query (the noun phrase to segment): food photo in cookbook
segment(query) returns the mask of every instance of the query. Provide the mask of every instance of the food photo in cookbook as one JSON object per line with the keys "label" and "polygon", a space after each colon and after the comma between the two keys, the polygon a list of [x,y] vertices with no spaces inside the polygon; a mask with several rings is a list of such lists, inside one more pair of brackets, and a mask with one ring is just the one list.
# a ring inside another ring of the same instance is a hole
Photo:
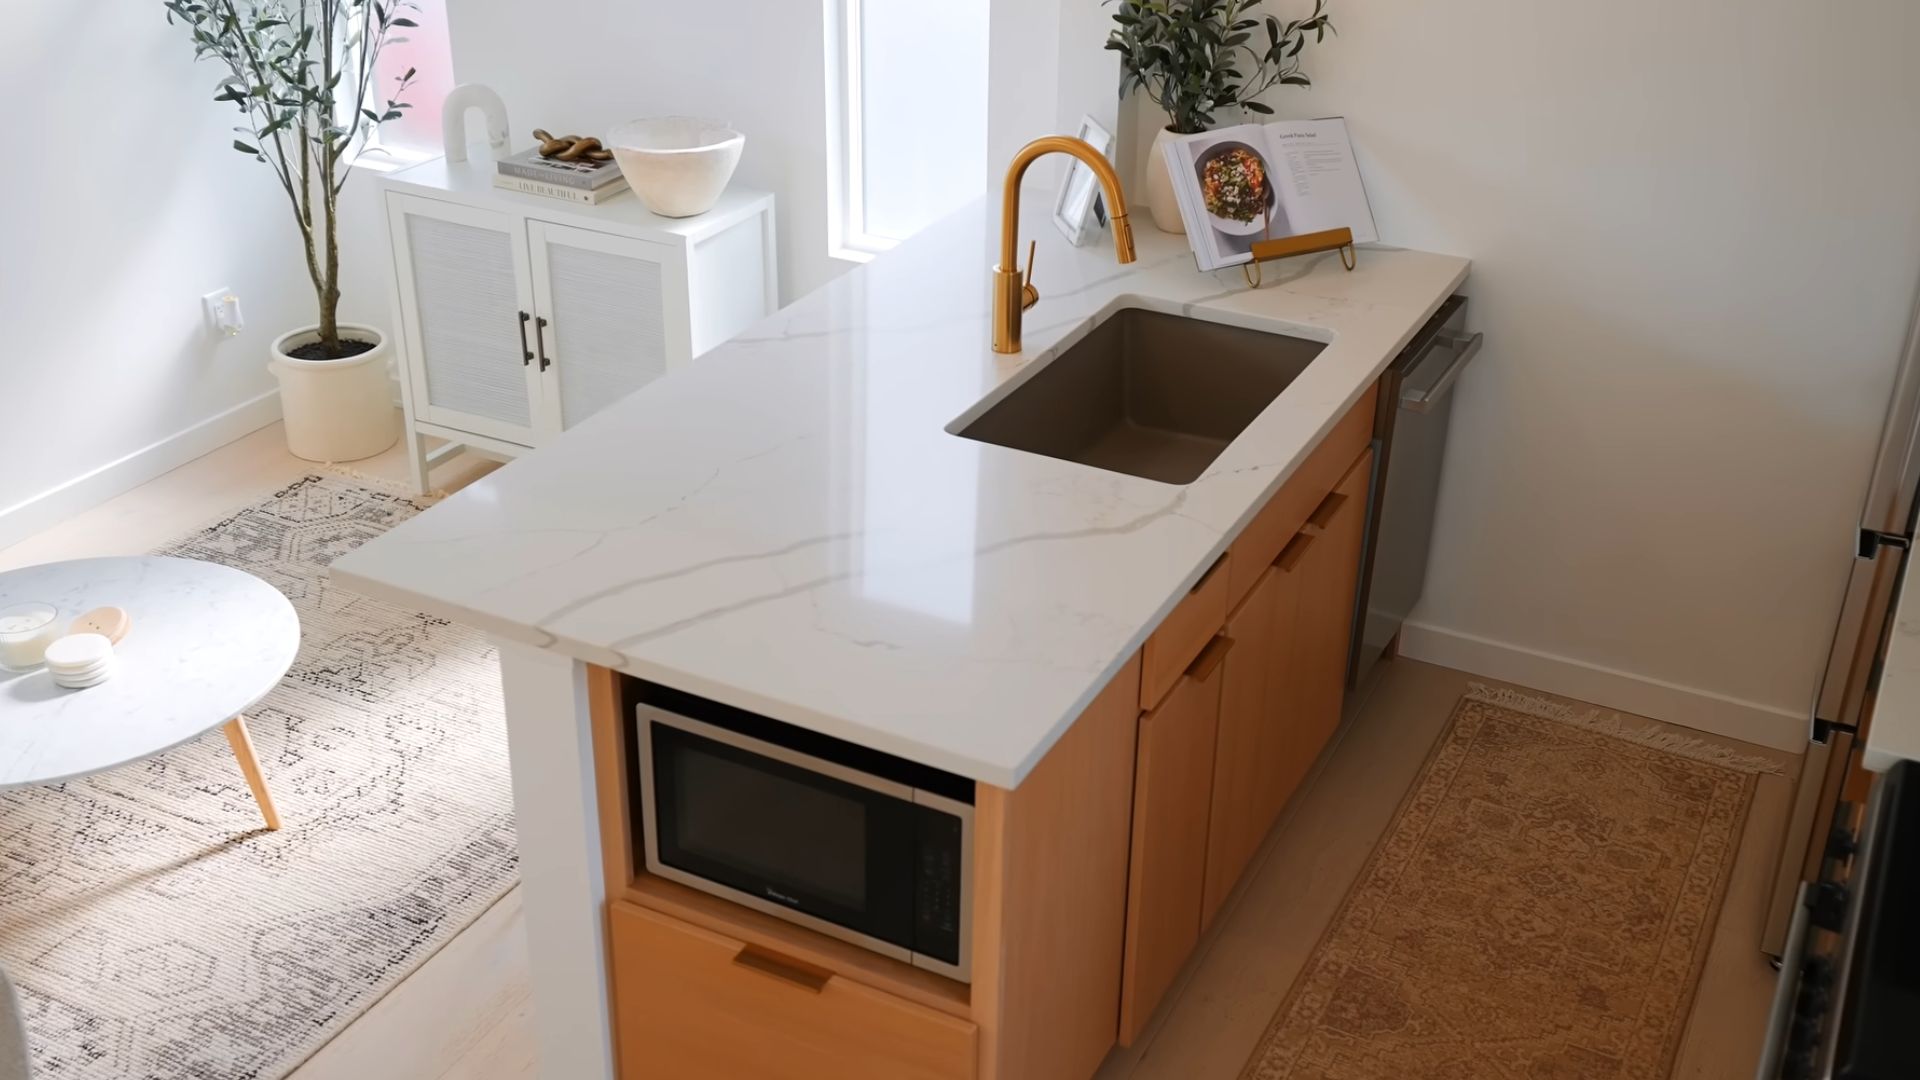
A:
{"label": "food photo in cookbook", "polygon": [[1250,262],[1255,243],[1339,228],[1351,229],[1353,243],[1374,243],[1378,236],[1344,120],[1337,118],[1242,125],[1168,139],[1161,146],[1180,213],[1198,268],[1207,271]]}
{"label": "food photo in cookbook", "polygon": [[1278,206],[1266,159],[1253,147],[1237,139],[1210,143],[1198,140],[1187,146],[1215,242],[1223,254],[1249,252],[1253,243],[1270,235],[1285,236],[1290,234],[1284,211]]}

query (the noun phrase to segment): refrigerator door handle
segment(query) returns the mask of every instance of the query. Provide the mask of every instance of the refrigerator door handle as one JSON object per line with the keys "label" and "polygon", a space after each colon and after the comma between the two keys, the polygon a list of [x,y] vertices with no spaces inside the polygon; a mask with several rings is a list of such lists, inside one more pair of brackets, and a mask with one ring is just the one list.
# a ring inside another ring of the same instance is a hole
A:
{"label": "refrigerator door handle", "polygon": [[1906,551],[1902,548],[1881,542],[1868,555],[1857,557],[1850,575],[1830,657],[1820,685],[1814,715],[1816,723],[1812,738],[1823,738],[1825,724],[1848,729],[1855,728],[1892,611]]}

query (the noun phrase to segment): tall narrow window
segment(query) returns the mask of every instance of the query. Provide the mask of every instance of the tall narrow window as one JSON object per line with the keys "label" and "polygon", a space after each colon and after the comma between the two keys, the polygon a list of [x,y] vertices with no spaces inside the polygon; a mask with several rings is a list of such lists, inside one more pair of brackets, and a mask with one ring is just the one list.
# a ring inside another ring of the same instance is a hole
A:
{"label": "tall narrow window", "polygon": [[887,249],[986,190],[988,0],[826,0],[830,153],[834,255],[862,259]]}
{"label": "tall narrow window", "polygon": [[442,151],[441,108],[443,100],[454,85],[446,0],[412,0],[395,11],[419,25],[395,31],[378,56],[378,73],[371,92],[379,96],[375,108],[381,112],[405,73],[414,72],[402,97],[408,106],[399,118],[378,126],[371,131],[362,152],[369,155],[359,164],[396,166],[411,164]]}

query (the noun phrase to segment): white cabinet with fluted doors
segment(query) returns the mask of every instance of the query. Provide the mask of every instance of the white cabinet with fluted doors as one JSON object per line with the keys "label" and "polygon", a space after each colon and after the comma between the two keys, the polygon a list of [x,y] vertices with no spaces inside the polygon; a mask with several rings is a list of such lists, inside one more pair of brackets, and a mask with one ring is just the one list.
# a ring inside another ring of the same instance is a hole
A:
{"label": "white cabinet with fluted doors", "polygon": [[776,304],[773,198],[765,194],[731,189],[711,212],[687,220],[655,217],[630,193],[590,207],[492,188],[490,161],[449,164],[439,159],[388,176],[384,193],[393,260],[395,323],[401,330],[401,381],[414,483],[425,492],[433,466],[463,448],[503,459],[534,448],[771,313]]}

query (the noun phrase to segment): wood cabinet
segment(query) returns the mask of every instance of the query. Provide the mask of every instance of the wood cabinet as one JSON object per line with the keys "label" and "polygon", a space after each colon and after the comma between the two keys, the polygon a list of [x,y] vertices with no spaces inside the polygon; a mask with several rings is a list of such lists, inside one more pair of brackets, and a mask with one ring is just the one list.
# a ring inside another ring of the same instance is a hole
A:
{"label": "wood cabinet", "polygon": [[1140,705],[1148,710],[1160,703],[1175,686],[1192,661],[1218,632],[1226,616],[1230,556],[1223,553],[1146,641],[1141,651]]}
{"label": "wood cabinet", "polygon": [[1283,648],[1283,629],[1292,627],[1293,581],[1270,564],[1226,624],[1224,633],[1236,643],[1223,668],[1206,860],[1202,927],[1210,926],[1222,903],[1261,844],[1271,824],[1299,779],[1288,775],[1288,758],[1282,732],[1280,694],[1293,680],[1290,652]]}
{"label": "wood cabinet", "polygon": [[394,269],[394,318],[414,480],[424,490],[439,453],[426,455],[422,435],[504,457],[535,447],[724,340],[772,311],[776,302],[771,195],[730,191],[710,214],[690,219],[658,219],[627,195],[598,206],[577,205],[492,188],[490,161],[450,165],[437,159],[385,179],[385,199]]}
{"label": "wood cabinet", "polygon": [[1210,925],[1274,823],[1340,723],[1344,702],[1344,674],[1359,567],[1372,454],[1369,449],[1352,462],[1334,490],[1325,494],[1227,621],[1224,633],[1236,643],[1223,672],[1208,834],[1202,926]]}
{"label": "wood cabinet", "polygon": [[628,770],[634,760],[620,675],[601,671],[589,682],[607,875],[617,1056],[622,1080],[702,1076],[812,1080],[819,1077],[919,1080],[1088,1080],[1115,1041],[1130,1046],[1141,1036],[1281,812],[1339,725],[1371,467],[1371,394],[1341,421],[1254,521],[1161,623],[1017,789],[976,786],[973,862],[971,984],[958,983],[765,914],[646,875],[633,861]]}
{"label": "wood cabinet", "polygon": [[1372,460],[1371,451],[1361,457],[1303,528],[1299,551],[1290,558],[1285,552],[1275,567],[1296,581],[1298,602],[1291,609],[1292,623],[1286,634],[1293,667],[1283,724],[1289,770],[1303,778],[1338,727],[1343,713],[1346,663],[1364,532],[1365,507]]}
{"label": "wood cabinet", "polygon": [[757,1080],[841,1080],[860,1076],[896,1080],[971,1080],[976,1074],[976,1025],[845,978],[833,972],[627,902],[615,902],[609,913],[616,990],[614,998],[622,1080],[682,1080],[693,1077],[751,1077]]}
{"label": "wood cabinet", "polygon": [[1215,730],[1220,708],[1220,666],[1234,642],[1217,635],[1201,652],[1161,704],[1140,718],[1135,776],[1131,858],[1128,881],[1126,950],[1120,1007],[1119,1043],[1128,1047],[1139,1036],[1200,936],[1208,824],[1215,753]]}

